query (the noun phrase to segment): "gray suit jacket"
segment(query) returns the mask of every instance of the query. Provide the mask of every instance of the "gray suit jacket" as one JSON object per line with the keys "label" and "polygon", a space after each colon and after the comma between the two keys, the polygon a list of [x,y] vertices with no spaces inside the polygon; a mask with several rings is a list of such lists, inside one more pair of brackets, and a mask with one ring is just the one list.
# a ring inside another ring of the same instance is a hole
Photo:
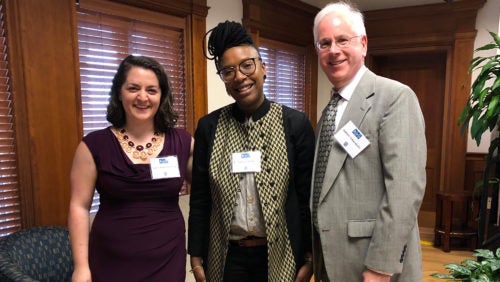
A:
{"label": "gray suit jacket", "polygon": [[[421,264],[421,252],[417,216],[424,195],[426,183],[426,147],[424,119],[415,93],[407,86],[395,81],[378,76],[367,70],[358,84],[337,128],[342,128],[348,121],[352,121],[369,140],[371,144],[353,159],[352,159],[336,141],[331,150],[318,206],[318,228],[314,233],[313,244],[315,266],[315,277],[319,279],[318,264],[323,259],[330,281],[362,281],[362,273],[366,268],[394,274],[391,281],[422,281]],[[321,128],[321,119],[317,128]]]}

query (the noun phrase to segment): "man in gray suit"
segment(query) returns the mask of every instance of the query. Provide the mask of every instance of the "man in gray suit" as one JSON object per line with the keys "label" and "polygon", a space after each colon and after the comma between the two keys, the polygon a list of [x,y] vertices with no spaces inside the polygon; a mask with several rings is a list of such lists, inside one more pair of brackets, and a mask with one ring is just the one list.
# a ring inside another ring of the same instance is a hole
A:
{"label": "man in gray suit", "polygon": [[[407,85],[376,75],[364,66],[368,41],[361,12],[347,3],[339,2],[328,5],[317,14],[314,24],[314,38],[321,67],[333,85],[332,96],[340,97],[332,112],[326,109],[318,125],[318,129],[313,177],[314,190],[311,204],[313,217],[315,281],[402,281],[407,282],[422,281],[421,252],[417,216],[424,195],[426,182],[426,147],[424,119],[415,93]],[[334,137],[324,131],[334,125]],[[331,126],[326,115],[335,117]],[[333,144],[325,146],[331,139]]]}

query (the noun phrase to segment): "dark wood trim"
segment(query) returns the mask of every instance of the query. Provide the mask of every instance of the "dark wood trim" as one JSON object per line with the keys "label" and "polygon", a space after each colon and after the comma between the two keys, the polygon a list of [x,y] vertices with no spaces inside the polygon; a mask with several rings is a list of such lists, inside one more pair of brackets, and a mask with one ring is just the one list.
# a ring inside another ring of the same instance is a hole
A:
{"label": "dark wood trim", "polygon": [[69,175],[74,151],[81,135],[78,125],[80,121],[77,111],[78,68],[75,53],[74,2],[65,0],[53,0],[41,2],[36,0],[16,1],[7,0],[9,8],[7,12],[10,19],[8,30],[11,55],[12,85],[15,97],[15,108],[16,144],[19,161],[20,189],[22,200],[23,227],[29,227],[33,225],[65,225],[70,192]]}
{"label": "dark wood trim", "polygon": [[468,191],[468,192],[472,193],[477,182],[483,180],[486,163],[486,159],[487,153],[467,153],[466,157],[465,172],[465,180],[464,191]]}
{"label": "dark wood trim", "polygon": [[303,48],[306,57],[305,92],[305,112],[314,127],[316,125],[317,115],[317,96],[318,70],[317,56],[313,42],[313,21],[316,14],[319,10],[318,8],[297,0],[243,0],[243,24],[251,34],[257,46],[260,44],[260,38],[264,38],[285,43]]}
{"label": "dark wood trim", "polygon": [[194,104],[194,114],[192,115],[194,118],[192,122],[193,128],[192,134],[194,135],[194,129],[196,128],[198,120],[208,112],[207,81],[207,61],[204,55],[203,50],[204,46],[203,41],[206,30],[206,19],[204,16],[194,15],[191,18],[191,29],[192,33],[191,52],[193,74],[192,72],[193,83],[192,100]]}
{"label": "dark wood trim", "polygon": [[28,227],[33,226],[35,221],[34,200],[34,192],[32,188],[31,169],[31,149],[28,124],[29,124],[26,98],[25,83],[23,67],[23,57],[22,57],[20,29],[18,21],[19,9],[18,5],[20,1],[12,0],[4,0],[7,17],[6,15],[7,42],[9,58],[11,83],[11,92],[13,103],[13,115],[16,145],[19,191],[21,203],[21,207],[22,227]]}
{"label": "dark wood trim", "polygon": [[476,11],[484,5],[485,0],[472,0],[447,3],[373,11],[369,11],[365,13],[367,32],[369,36],[367,65],[370,66],[374,55],[403,53],[408,52],[446,52],[447,59],[446,72],[445,101],[443,129],[440,191],[464,191],[464,178],[467,135],[462,133],[457,123],[458,118],[462,109],[465,105],[469,92],[469,87],[462,87],[471,84],[471,79],[468,70],[469,62],[472,58],[476,33],[475,28]]}
{"label": "dark wood trim", "polygon": [[183,17],[194,15],[201,16],[202,18],[206,18],[208,11],[206,0],[178,0],[174,1],[150,0],[143,0],[139,1],[135,0],[111,0],[111,1],[125,4],[137,7],[170,14]]}
{"label": "dark wood trim", "polygon": [[[41,225],[66,225],[70,190],[69,175],[75,150],[82,137],[82,126],[77,28],[75,1],[61,0],[48,0],[44,1],[32,0],[4,0],[7,16],[8,49],[14,110],[14,119],[23,228]],[[207,89],[206,74],[206,62],[202,53],[201,44],[205,31],[205,22],[208,9],[205,0],[156,1],[152,0],[139,1],[115,0],[119,2],[163,12],[169,12],[177,16],[182,15],[191,28],[191,33],[186,35],[187,50],[186,65],[190,69],[187,74],[188,103],[194,104],[194,112],[188,112],[192,118],[188,121],[188,130],[193,133],[198,118],[207,113],[206,93]]]}
{"label": "dark wood trim", "polygon": [[305,103],[306,107],[305,111],[308,115],[314,129],[316,129],[317,122],[317,104],[318,82],[318,60],[316,50],[313,44],[306,48],[306,70],[309,72],[306,76],[306,84]]}
{"label": "dark wood trim", "polygon": [[284,42],[291,44],[304,46],[313,44],[313,35],[312,31],[314,18],[319,9],[315,7],[297,0],[243,0],[243,24],[248,28],[254,30],[258,30],[262,37]]}

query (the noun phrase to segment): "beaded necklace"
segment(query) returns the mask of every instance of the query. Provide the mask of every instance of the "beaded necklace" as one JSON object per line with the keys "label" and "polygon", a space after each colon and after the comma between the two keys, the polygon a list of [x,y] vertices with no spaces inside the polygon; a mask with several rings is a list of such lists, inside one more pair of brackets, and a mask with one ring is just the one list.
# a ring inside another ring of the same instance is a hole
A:
{"label": "beaded necklace", "polygon": [[158,149],[163,139],[162,134],[155,132],[152,138],[151,137],[151,142],[146,143],[146,145],[136,145],[129,137],[126,133],[125,127],[123,129],[115,131],[118,138],[120,144],[126,153],[132,153],[132,157],[135,159],[140,159],[144,161],[150,156],[154,154]]}

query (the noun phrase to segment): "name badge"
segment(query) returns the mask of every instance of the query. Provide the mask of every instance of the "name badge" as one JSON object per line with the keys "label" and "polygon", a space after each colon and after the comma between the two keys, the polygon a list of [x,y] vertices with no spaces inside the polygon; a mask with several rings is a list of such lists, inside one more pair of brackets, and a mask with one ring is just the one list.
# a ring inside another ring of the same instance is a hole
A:
{"label": "name badge", "polygon": [[261,170],[261,151],[249,151],[247,152],[240,152],[232,154],[231,163],[231,172],[234,173],[258,172],[262,171]]}
{"label": "name badge", "polygon": [[150,158],[150,164],[152,179],[176,178],[180,177],[179,166],[177,156],[166,156],[168,157]]}
{"label": "name badge", "polygon": [[370,144],[369,140],[365,137],[361,131],[356,127],[352,121],[349,121],[346,125],[335,134],[334,137],[344,149],[350,156],[352,158],[354,158],[363,150]]}

